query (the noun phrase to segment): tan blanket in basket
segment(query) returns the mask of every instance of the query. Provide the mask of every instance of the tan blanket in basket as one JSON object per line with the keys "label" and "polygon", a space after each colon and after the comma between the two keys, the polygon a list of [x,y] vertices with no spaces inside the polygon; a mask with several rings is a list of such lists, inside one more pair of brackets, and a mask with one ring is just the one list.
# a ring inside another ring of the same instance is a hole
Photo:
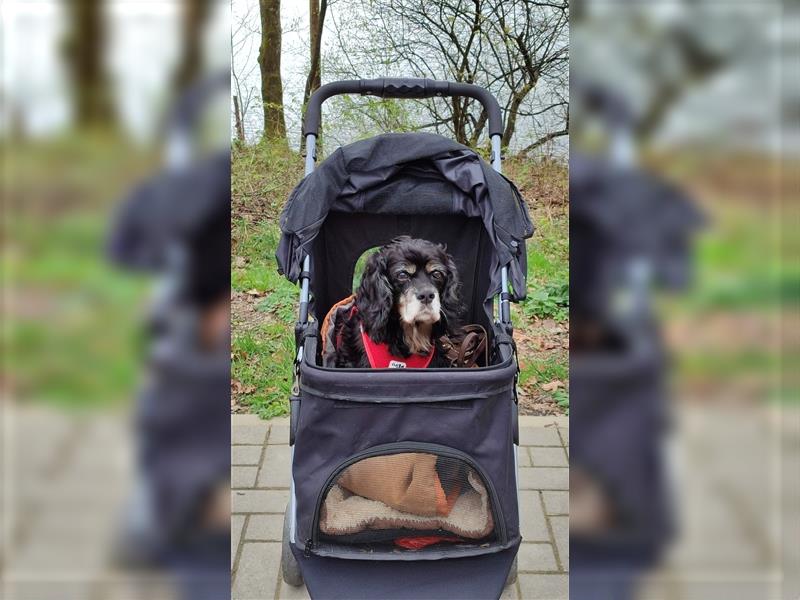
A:
{"label": "tan blanket in basket", "polygon": [[456,498],[452,508],[446,516],[439,515],[429,516],[400,511],[382,502],[351,493],[339,485],[334,485],[329,492],[322,507],[320,522],[320,530],[327,535],[350,535],[369,530],[392,529],[406,529],[420,531],[443,529],[468,539],[480,539],[490,534],[494,527],[488,495],[487,491],[473,471],[467,475],[469,487]]}
{"label": "tan blanket in basket", "polygon": [[348,467],[337,481],[338,484],[354,494],[373,500],[379,501],[397,510],[424,516],[447,516],[460,492],[458,488],[452,489],[449,495],[445,493],[437,471],[437,456],[429,453],[402,453],[398,454],[373,457],[356,463]]}

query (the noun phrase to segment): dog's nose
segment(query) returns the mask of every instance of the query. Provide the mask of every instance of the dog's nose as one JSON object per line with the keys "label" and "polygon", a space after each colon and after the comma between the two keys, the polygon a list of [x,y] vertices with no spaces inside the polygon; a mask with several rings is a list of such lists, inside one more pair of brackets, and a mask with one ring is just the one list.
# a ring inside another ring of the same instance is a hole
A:
{"label": "dog's nose", "polygon": [[424,291],[416,294],[417,299],[423,304],[427,304],[431,303],[434,299],[436,294],[435,291]]}

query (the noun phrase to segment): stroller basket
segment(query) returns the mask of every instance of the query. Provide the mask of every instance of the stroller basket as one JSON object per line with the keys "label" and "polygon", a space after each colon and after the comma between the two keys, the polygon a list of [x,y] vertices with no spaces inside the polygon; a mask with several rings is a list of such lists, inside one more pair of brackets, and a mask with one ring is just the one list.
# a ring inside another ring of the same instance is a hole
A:
{"label": "stroller basket", "polygon": [[[516,465],[516,362],[509,303],[523,299],[526,288],[525,239],[534,232],[526,207],[516,187],[500,174],[500,111],[495,98],[478,86],[423,80],[386,80],[338,82],[321,87],[310,99],[304,125],[308,151],[305,177],[292,193],[280,218],[282,234],[277,253],[279,272],[301,285],[299,316],[296,328],[297,356],[291,404],[292,492],[284,530],[283,575],[288,584],[301,584],[300,568],[310,569],[306,578],[312,598],[318,590],[331,591],[316,566],[371,561],[363,570],[372,573],[410,561],[439,561],[455,567],[468,564],[445,559],[479,560],[503,570],[485,584],[499,595],[520,541]],[[322,366],[320,325],[333,307],[352,294],[354,269],[362,254],[403,234],[445,245],[457,268],[465,310],[463,322],[481,325],[487,332],[491,354],[488,366],[469,369],[336,369]],[[315,170],[315,144],[322,102],[333,94],[356,93],[403,98],[465,95],[481,101],[487,110],[493,154],[491,167],[474,150],[437,135],[420,133],[386,134],[339,148]]]}
{"label": "stroller basket", "polygon": [[[315,364],[317,336],[306,337],[306,357],[300,369],[300,387],[296,410],[293,467],[294,494],[297,506],[296,539],[302,551],[327,556],[369,559],[416,559],[495,552],[516,544],[519,539],[513,438],[515,405],[512,399],[516,366],[509,348],[500,347],[501,363],[487,368],[458,370],[457,376],[452,369],[411,370],[407,369],[365,370],[321,368]],[[425,546],[401,540],[418,537],[436,538],[436,542]]]}
{"label": "stroller basket", "polygon": [[495,537],[496,496],[487,489],[487,479],[478,473],[466,455],[441,446],[402,443],[373,449],[358,454],[345,462],[326,485],[315,518],[320,536],[342,543],[394,542],[401,547],[416,549],[422,547],[413,540],[460,542],[492,541]]}

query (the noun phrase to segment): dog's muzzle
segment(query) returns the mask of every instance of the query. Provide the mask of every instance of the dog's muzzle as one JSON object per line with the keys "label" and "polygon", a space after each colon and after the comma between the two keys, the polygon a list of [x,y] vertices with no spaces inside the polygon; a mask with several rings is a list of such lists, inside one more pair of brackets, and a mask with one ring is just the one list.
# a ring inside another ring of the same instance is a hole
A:
{"label": "dog's muzzle", "polygon": [[401,318],[406,324],[423,323],[434,323],[440,320],[441,305],[438,291],[433,287],[420,290],[412,288],[407,289],[401,296],[398,304],[399,312]]}

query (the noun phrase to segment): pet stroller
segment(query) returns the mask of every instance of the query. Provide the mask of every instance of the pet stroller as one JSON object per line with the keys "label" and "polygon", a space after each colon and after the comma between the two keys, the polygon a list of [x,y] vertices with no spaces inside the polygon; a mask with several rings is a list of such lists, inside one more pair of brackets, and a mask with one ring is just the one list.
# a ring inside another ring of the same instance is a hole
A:
{"label": "pet stroller", "polygon": [[[571,449],[570,595],[578,600],[627,600],[633,597],[640,576],[658,563],[674,533],[669,466],[663,448],[670,422],[666,379],[668,362],[659,324],[652,310],[651,287],[681,289],[691,279],[690,243],[705,219],[685,194],[630,163],[630,112],[625,101],[604,88],[576,86],[586,103],[606,121],[614,146],[610,158],[592,157],[573,151],[570,161],[570,246],[571,310],[570,384],[572,444]],[[601,502],[589,491],[598,490]],[[584,516],[588,507],[592,514],[589,520]],[[595,498],[589,506],[584,498]]]}
{"label": "pet stroller", "polygon": [[[500,174],[501,113],[496,98],[479,86],[421,79],[379,79],[334,82],[317,90],[308,103],[303,129],[307,143],[306,176],[290,196],[280,218],[282,234],[277,253],[279,272],[301,285],[294,384],[291,399],[292,488],[284,524],[282,565],[284,581],[295,586],[305,581],[312,598],[498,598],[507,580],[516,578],[515,557],[520,541],[516,459],[517,431],[516,381],[518,373],[509,302],[523,300],[526,288],[525,241],[534,231],[523,200],[514,185]],[[445,244],[462,278],[466,323],[481,324],[488,333],[492,357],[488,366],[470,369],[333,369],[320,366],[320,324],[333,305],[352,293],[355,265],[362,254],[403,234]],[[420,133],[386,134],[341,147],[314,170],[321,103],[333,95],[352,93],[394,98],[466,96],[478,99],[487,113],[492,150],[491,168],[471,149],[440,136]]]}
{"label": "pet stroller", "polygon": [[136,437],[136,479],[113,554],[122,567],[152,567],[164,570],[176,579],[182,598],[220,598],[229,590],[229,532],[203,525],[204,510],[216,488],[228,484],[230,469],[230,428],[229,423],[230,363],[229,337],[225,331],[211,344],[203,343],[202,314],[229,295],[230,265],[230,157],[227,149],[198,157],[194,145],[208,103],[230,88],[228,72],[199,81],[183,93],[167,118],[165,168],[138,186],[125,198],[114,218],[107,250],[113,263],[130,270],[155,275],[159,281],[147,317],[146,381],[136,398],[134,422]]}

